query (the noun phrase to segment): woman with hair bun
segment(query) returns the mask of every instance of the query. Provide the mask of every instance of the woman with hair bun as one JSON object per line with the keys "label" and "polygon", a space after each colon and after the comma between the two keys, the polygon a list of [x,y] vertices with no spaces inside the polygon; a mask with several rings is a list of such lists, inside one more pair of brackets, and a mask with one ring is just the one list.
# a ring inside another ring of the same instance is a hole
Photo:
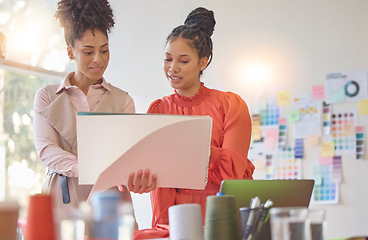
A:
{"label": "woman with hair bun", "polygon": [[168,224],[168,208],[176,204],[197,203],[201,204],[203,220],[205,219],[206,201],[207,196],[216,194],[220,188],[221,181],[225,179],[251,179],[255,168],[247,158],[251,136],[251,120],[247,105],[241,97],[234,93],[221,91],[207,88],[200,80],[201,75],[211,62],[213,54],[213,46],[211,38],[215,25],[214,12],[201,7],[193,10],[188,16],[184,24],[173,29],[166,42],[165,56],[163,68],[167,79],[175,93],[152,102],[147,113],[189,115],[206,115],[212,117],[213,123],[211,145],[211,152],[208,173],[208,183],[204,190],[179,189],[171,188],[157,188],[151,192],[151,199],[153,214],[152,227],[163,224]]}
{"label": "woman with hair bun", "polygon": [[[79,185],[78,180],[78,168],[76,122],[76,116],[78,112],[135,113],[134,101],[128,93],[108,83],[103,76],[108,65],[110,56],[108,40],[108,34],[115,23],[112,10],[107,0],[61,0],[58,4],[57,11],[55,15],[64,29],[65,40],[67,45],[67,51],[69,58],[75,62],[75,71],[68,74],[62,82],[58,84],[45,86],[37,91],[34,101],[34,141],[37,152],[42,163],[49,168],[43,191],[52,195],[55,208],[66,210],[78,207],[79,203],[86,200],[93,186]],[[132,174],[128,184],[129,189],[139,193],[148,192],[156,187],[156,176],[150,177],[149,170],[138,172],[134,183]],[[125,201],[132,201],[128,191],[122,191],[127,187],[119,186]],[[147,183],[151,180],[151,186]],[[103,128],[105,126],[95,126]]]}

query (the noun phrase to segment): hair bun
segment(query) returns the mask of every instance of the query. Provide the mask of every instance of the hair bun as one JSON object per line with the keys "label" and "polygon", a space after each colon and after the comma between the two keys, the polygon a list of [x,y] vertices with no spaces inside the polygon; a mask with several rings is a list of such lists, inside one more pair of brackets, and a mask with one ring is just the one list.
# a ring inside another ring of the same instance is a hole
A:
{"label": "hair bun", "polygon": [[184,23],[186,25],[193,25],[199,27],[202,31],[206,32],[209,36],[212,36],[216,22],[214,16],[214,12],[205,8],[201,7],[198,7],[189,13]]}

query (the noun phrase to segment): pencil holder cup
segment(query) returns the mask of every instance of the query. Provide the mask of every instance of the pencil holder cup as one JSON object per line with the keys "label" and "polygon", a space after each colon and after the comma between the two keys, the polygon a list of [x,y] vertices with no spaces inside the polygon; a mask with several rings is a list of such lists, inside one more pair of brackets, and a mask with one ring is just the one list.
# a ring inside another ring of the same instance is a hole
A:
{"label": "pencil holder cup", "polygon": [[276,240],[280,239],[287,240],[310,240],[310,226],[308,216],[308,209],[305,207],[278,207],[270,209],[271,232],[272,236],[272,240]]}
{"label": "pencil holder cup", "polygon": [[241,232],[242,240],[256,240],[262,230],[262,228],[265,222],[267,222],[268,218],[268,212],[269,208],[255,208],[243,207],[239,209],[240,214],[241,228]]}
{"label": "pencil holder cup", "polygon": [[311,240],[323,240],[327,237],[325,237],[326,233],[326,220],[325,215],[326,213],[324,209],[320,208],[315,208],[313,209],[308,209],[308,216],[310,223],[310,228]]}

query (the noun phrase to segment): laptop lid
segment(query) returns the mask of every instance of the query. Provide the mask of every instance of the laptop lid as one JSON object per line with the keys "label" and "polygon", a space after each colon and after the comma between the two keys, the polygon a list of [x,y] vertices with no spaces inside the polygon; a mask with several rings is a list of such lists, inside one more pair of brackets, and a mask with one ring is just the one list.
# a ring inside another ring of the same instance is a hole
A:
{"label": "laptop lid", "polygon": [[314,184],[314,179],[290,180],[236,180],[222,180],[220,191],[227,195],[233,195],[235,198],[238,210],[241,207],[249,207],[251,199],[256,196],[260,197],[261,203],[265,203],[269,199],[273,201],[273,207],[309,207],[309,206]]}
{"label": "laptop lid", "polygon": [[[311,197],[314,185],[314,179],[290,180],[242,180],[223,180],[219,191],[227,195],[234,195],[237,206],[237,209],[244,207],[249,207],[251,199],[256,196],[260,197],[261,203],[265,203],[269,199],[273,201],[273,207],[309,207]],[[261,231],[257,234],[256,239],[269,240],[271,239],[271,234],[270,221],[267,221],[263,226]]]}

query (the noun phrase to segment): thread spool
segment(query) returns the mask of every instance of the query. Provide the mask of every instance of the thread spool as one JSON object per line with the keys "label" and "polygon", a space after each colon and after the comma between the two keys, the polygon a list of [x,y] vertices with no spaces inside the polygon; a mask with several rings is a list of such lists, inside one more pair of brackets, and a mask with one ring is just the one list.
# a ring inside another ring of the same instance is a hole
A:
{"label": "thread spool", "polygon": [[27,221],[26,240],[56,240],[56,235],[54,217],[52,202],[52,198],[50,195],[42,194],[37,194],[29,197],[29,201]]}
{"label": "thread spool", "polygon": [[169,216],[170,236],[170,240],[180,240],[184,239],[199,240],[203,240],[203,236],[202,217],[201,208],[200,204],[194,203],[190,203],[186,204],[182,204],[171,206],[169,209]]}
{"label": "thread spool", "polygon": [[18,202],[14,201],[0,201],[0,239],[6,239],[13,240],[17,239],[17,223],[19,214],[20,206]]}
{"label": "thread spool", "polygon": [[224,195],[220,196],[208,196],[206,200],[206,208],[205,227],[204,240],[237,240],[241,239],[239,221],[239,217],[234,196],[228,195]]}

